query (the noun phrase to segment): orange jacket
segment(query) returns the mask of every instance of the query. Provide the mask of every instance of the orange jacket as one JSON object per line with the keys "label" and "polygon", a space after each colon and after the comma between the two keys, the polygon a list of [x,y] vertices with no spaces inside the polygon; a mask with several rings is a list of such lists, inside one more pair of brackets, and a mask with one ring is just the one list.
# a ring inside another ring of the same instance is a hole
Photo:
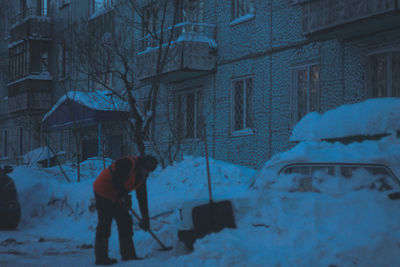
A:
{"label": "orange jacket", "polygon": [[[117,190],[113,183],[112,175],[109,168],[105,168],[99,175],[93,184],[94,192],[98,195],[104,198],[112,200],[114,202],[120,202],[121,200]],[[130,170],[129,177],[124,184],[124,188],[129,192],[138,188],[143,185],[144,181],[139,182],[141,183],[136,183],[136,174],[135,169],[137,157],[130,157],[130,156],[126,158],[128,158],[132,161],[132,166]],[[115,162],[110,166],[115,173]]]}

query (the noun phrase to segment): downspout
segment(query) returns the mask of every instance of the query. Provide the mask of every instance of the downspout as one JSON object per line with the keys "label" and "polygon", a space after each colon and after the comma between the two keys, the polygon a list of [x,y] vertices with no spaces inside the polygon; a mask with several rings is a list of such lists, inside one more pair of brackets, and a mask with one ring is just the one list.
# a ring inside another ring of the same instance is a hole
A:
{"label": "downspout", "polygon": [[[268,157],[266,160],[270,159],[272,155],[272,124],[271,126],[272,120],[272,85],[273,87],[272,78],[272,60],[273,54],[272,52],[270,53],[269,72],[269,98],[268,102],[269,108],[269,113],[268,122],[269,126],[268,133],[269,131],[268,140]],[[270,51],[272,51],[273,46],[272,43],[273,34],[272,33],[273,29],[272,24],[273,20],[272,18],[273,10],[272,6],[273,4],[271,0],[270,3]]]}
{"label": "downspout", "polygon": [[101,147],[102,131],[102,125],[100,121],[98,124],[98,159],[102,158],[101,157],[102,152]]}
{"label": "downspout", "polygon": [[48,132],[46,132],[46,136],[47,152],[47,168],[51,167],[50,166],[50,151],[49,147],[50,147],[49,141]]}
{"label": "downspout", "polygon": [[342,95],[342,101],[341,105],[345,104],[345,70],[345,45],[343,40],[341,40],[341,59],[342,63],[341,70],[342,73],[341,74],[342,78],[341,76]]}
{"label": "downspout", "polygon": [[[214,122],[212,124],[212,142],[211,146],[212,152],[212,156],[215,160],[216,156],[216,153],[215,155],[216,149],[216,106],[217,102],[216,95],[216,78],[218,66],[218,50],[217,51],[216,49],[215,60],[215,68],[213,76],[213,108],[212,106],[213,118]],[[218,23],[217,19],[218,19],[217,13],[217,9],[218,1],[216,1],[214,5],[214,14],[215,30],[214,35],[215,41],[217,44],[217,49],[218,49],[217,36],[217,27]]]}

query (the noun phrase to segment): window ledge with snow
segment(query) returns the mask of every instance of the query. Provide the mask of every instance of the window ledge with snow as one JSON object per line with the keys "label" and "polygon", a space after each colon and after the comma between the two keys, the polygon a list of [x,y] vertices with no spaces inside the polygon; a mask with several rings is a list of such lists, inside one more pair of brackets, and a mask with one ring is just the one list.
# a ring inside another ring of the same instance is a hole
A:
{"label": "window ledge with snow", "polygon": [[103,7],[93,12],[88,19],[89,21],[101,16],[110,12],[114,10],[116,8],[113,6],[109,6],[111,7]]}
{"label": "window ledge with snow", "polygon": [[62,75],[64,76],[60,76],[58,79],[59,83],[60,82],[67,80],[68,76],[67,78],[67,75]]}
{"label": "window ledge with snow", "polygon": [[244,129],[231,132],[231,136],[234,137],[239,137],[253,135],[254,133],[252,129],[248,128]]}
{"label": "window ledge with snow", "polygon": [[234,26],[240,24],[254,19],[255,17],[255,15],[250,13],[251,14],[247,14],[243,16],[237,18],[230,22],[229,26]]}
{"label": "window ledge with snow", "polygon": [[8,83],[7,86],[10,86],[17,83],[21,82],[25,80],[46,80],[50,81],[53,79],[50,73],[48,72],[40,72],[42,73],[32,74],[29,75],[16,80]]}

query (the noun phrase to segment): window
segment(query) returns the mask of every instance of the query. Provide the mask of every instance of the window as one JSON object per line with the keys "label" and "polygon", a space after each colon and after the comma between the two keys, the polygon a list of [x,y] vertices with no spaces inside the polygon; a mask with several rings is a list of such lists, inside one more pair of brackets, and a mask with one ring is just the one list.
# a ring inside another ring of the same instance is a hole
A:
{"label": "window", "polygon": [[58,61],[59,67],[58,65],[59,71],[59,73],[61,77],[66,77],[67,75],[67,51],[65,42],[59,45]]}
{"label": "window", "polygon": [[70,4],[71,0],[59,0],[59,8],[61,8],[65,6]]}
{"label": "window", "polygon": [[49,1],[51,0],[38,0],[38,4],[37,7],[38,5],[37,15],[42,16],[48,16],[49,6]]}
{"label": "window", "polygon": [[91,0],[91,14],[95,14],[100,12],[106,10],[112,9],[114,6],[114,0]]}
{"label": "window", "polygon": [[147,5],[143,8],[142,15],[142,36],[144,37],[148,35],[150,31],[150,33],[155,33],[157,30],[158,12],[158,8],[155,3],[150,3],[152,4]]}
{"label": "window", "polygon": [[4,130],[3,133],[3,157],[7,157],[8,155],[8,130]]}
{"label": "window", "polygon": [[[154,125],[153,121],[152,121],[144,134],[144,140],[147,141],[152,141],[154,138],[154,134],[153,136],[154,130]],[[151,101],[150,99],[142,99],[140,102],[140,106],[142,114],[145,115],[145,112],[150,109]]]}
{"label": "window", "polygon": [[293,76],[291,98],[292,126],[293,126],[303,117],[310,112],[319,112],[320,101],[319,70],[319,65],[310,65],[302,66],[297,68],[293,70]]}
{"label": "window", "polygon": [[253,89],[253,78],[246,78],[233,81],[232,104],[233,102],[232,109],[232,131],[239,131],[247,129],[252,129],[253,125],[252,99]]}
{"label": "window", "polygon": [[25,0],[20,0],[20,9],[22,16],[22,18],[25,18],[26,17],[27,9],[27,1]]}
{"label": "window", "polygon": [[116,86],[116,77],[114,73],[115,72],[105,72],[97,74],[96,73],[95,77],[92,77],[89,82],[90,82],[90,86],[91,90],[95,90],[114,89]]}
{"label": "window", "polygon": [[19,155],[23,155],[24,153],[24,131],[23,127],[20,127],[19,130]]}
{"label": "window", "polygon": [[28,73],[28,63],[29,60],[28,55],[29,43],[27,42],[23,42],[9,49],[9,66],[10,80],[14,80],[22,77],[27,75]]}
{"label": "window", "polygon": [[3,19],[4,21],[4,38],[7,39],[11,36],[8,35],[10,34],[9,30],[8,19],[9,21],[8,15],[5,11]]}
{"label": "window", "polygon": [[35,73],[36,74],[49,71],[49,56],[50,46],[48,43],[44,43],[39,41],[31,41],[30,44],[30,58],[31,62],[30,65],[31,69],[31,73]]}
{"label": "window", "polygon": [[58,132],[58,151],[63,151],[65,146],[66,146],[65,140],[65,136],[64,136],[65,134],[63,130],[62,130]]}
{"label": "window", "polygon": [[370,76],[369,74],[370,79],[368,96],[373,98],[384,97],[400,97],[400,51],[384,53],[370,56]]}
{"label": "window", "polygon": [[254,0],[232,0],[232,20],[242,17],[249,14],[254,14]]}
{"label": "window", "polygon": [[177,94],[176,101],[176,119],[175,119],[179,137],[184,139],[201,138],[202,134],[201,133],[202,129],[200,115],[201,117],[201,96],[200,91],[201,90],[197,89]]}
{"label": "window", "polygon": [[204,0],[180,0],[179,4],[180,6],[178,21],[179,22],[201,22],[203,21],[204,13]]}

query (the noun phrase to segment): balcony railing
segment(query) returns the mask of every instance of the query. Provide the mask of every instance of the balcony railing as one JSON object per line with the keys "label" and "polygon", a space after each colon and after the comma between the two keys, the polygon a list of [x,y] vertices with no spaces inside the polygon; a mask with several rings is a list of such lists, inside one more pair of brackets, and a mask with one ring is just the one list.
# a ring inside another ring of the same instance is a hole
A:
{"label": "balcony railing", "polygon": [[302,28],[303,34],[308,35],[325,31],[333,32],[332,29],[336,29],[343,25],[350,24],[356,25],[356,23],[363,24],[363,25],[357,28],[342,27],[341,31],[344,32],[348,29],[353,29],[351,34],[359,32],[364,33],[370,31],[382,29],[379,24],[384,24],[389,26],[399,20],[398,16],[395,14],[399,12],[399,4],[398,0],[320,0],[303,0],[300,2],[302,5]]}
{"label": "balcony railing", "polygon": [[49,17],[50,14],[49,13],[50,10],[47,8],[27,8],[13,17],[11,19],[11,23],[12,25],[21,21],[29,17]]}
{"label": "balcony railing", "polygon": [[138,40],[140,41],[139,52],[142,52],[148,49],[155,48],[159,46],[162,33],[163,37],[162,44],[167,44],[171,38],[172,34],[172,42],[183,40],[193,40],[193,41],[202,39],[202,41],[207,41],[212,42],[213,45],[216,45],[214,40],[215,38],[215,25],[206,23],[198,23],[184,22],[175,25],[174,27],[170,27],[166,29],[162,32],[161,31],[154,33],[150,34]]}

